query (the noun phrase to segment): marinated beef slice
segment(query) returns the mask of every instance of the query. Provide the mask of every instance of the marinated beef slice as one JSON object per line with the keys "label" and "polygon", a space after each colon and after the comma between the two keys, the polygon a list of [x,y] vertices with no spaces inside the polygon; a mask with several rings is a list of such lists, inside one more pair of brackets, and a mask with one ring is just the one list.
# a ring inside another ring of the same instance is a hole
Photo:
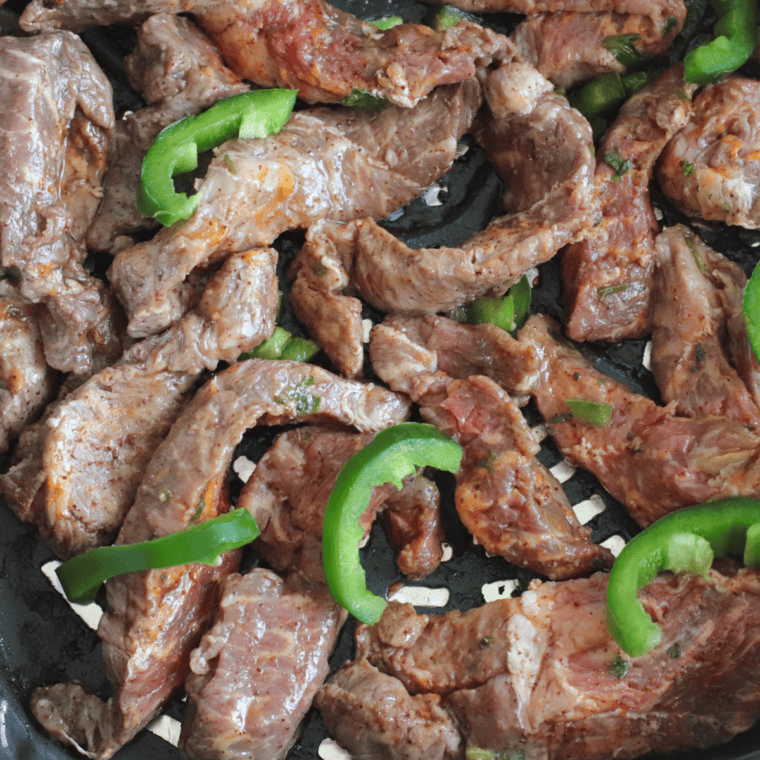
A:
{"label": "marinated beef slice", "polygon": [[566,333],[574,340],[616,340],[648,335],[654,272],[654,237],[660,230],[650,202],[649,187],[656,161],[667,142],[687,121],[691,112],[691,95],[696,87],[683,83],[683,67],[679,63],[640,90],[625,103],[598,147],[594,184],[602,210],[581,241],[569,246],[562,254],[563,296],[567,310]]}
{"label": "marinated beef slice", "polygon": [[309,109],[296,112],[280,133],[263,139],[231,140],[219,148],[198,188],[203,197],[197,210],[185,223],[160,230],[153,239],[119,252],[109,272],[110,281],[130,315],[129,333],[136,337],[155,333],[178,319],[187,307],[186,279],[197,266],[207,267],[237,251],[269,244],[283,231],[307,227],[323,218],[346,221],[367,216],[381,219],[423,193],[429,184],[449,169],[455,157],[457,141],[469,127],[481,102],[480,86],[472,79],[460,84],[440,88],[413,109],[392,107],[379,111],[368,109]]}
{"label": "marinated beef slice", "polygon": [[[718,416],[682,417],[676,415],[674,405],[660,406],[647,397],[635,393],[622,383],[596,370],[578,350],[564,340],[559,324],[544,316],[532,315],[519,335],[520,341],[535,347],[542,361],[534,399],[564,457],[571,463],[593,473],[608,492],[622,503],[642,527],[677,509],[729,496],[760,496],[760,437],[741,423]],[[567,403],[567,399],[577,399],[610,407],[611,417],[608,425],[598,425],[573,415]]]}
{"label": "marinated beef slice", "polygon": [[[491,553],[501,556],[519,567],[526,567],[552,578],[574,577],[611,564],[609,551],[590,540],[590,530],[580,526],[560,485],[554,477],[536,458],[540,447],[514,400],[495,382],[486,376],[473,374],[459,380],[436,368],[437,354],[418,345],[403,332],[407,322],[402,318],[395,318],[373,328],[370,345],[373,370],[394,389],[408,394],[420,407],[421,416],[460,443],[464,452],[462,464],[456,476],[456,509],[462,521],[478,543]],[[513,340],[518,363],[521,352]]]}
{"label": "marinated beef slice", "polygon": [[220,361],[233,362],[243,352],[251,350],[273,332],[278,300],[275,250],[263,249],[233,255],[209,281],[194,308],[163,334],[134,345],[116,365],[103,369],[48,409],[44,422],[30,430],[23,445],[17,449],[8,472],[0,476],[0,491],[21,520],[36,522],[44,539],[60,557],[66,558],[111,542],[117,535],[152,456],[181,411],[202,371],[215,369]]}
{"label": "marinated beef slice", "polygon": [[30,303],[40,304],[39,320],[47,363],[58,370],[86,375],[114,361],[121,352],[119,309],[103,283],[86,272],[83,266],[86,253],[82,240],[98,206],[101,180],[114,121],[111,85],[82,41],[71,32],[57,32],[22,38],[9,35],[0,37],[3,71],[0,77],[0,98],[5,105],[0,118],[3,139],[0,145],[0,263],[4,274],[19,282],[19,294]]}
{"label": "marinated beef slice", "polygon": [[[188,404],[154,454],[118,536],[116,544],[129,544],[175,533],[196,522],[226,509],[220,495],[235,447],[248,427],[258,424],[319,421],[350,425],[363,432],[376,431],[407,418],[410,404],[400,396],[378,386],[347,381],[320,368],[297,362],[252,359],[232,365],[209,380]],[[76,682],[38,688],[31,705],[37,719],[53,737],[75,746],[92,758],[107,758],[144,728],[188,674],[190,652],[197,646],[213,615],[220,580],[236,565],[230,555],[220,567],[189,565],[117,576],[106,583],[108,608],[99,625],[106,672],[115,693],[106,701]]]}
{"label": "marinated beef slice", "polygon": [[463,760],[466,749],[518,753],[527,760],[605,760],[612,756],[625,760],[656,751],[683,750],[718,743],[750,727],[760,715],[759,661],[760,581],[756,570],[726,564],[702,577],[688,574],[660,576],[642,592],[642,601],[662,629],[662,643],[647,655],[630,660],[611,638],[606,625],[606,574],[560,582],[534,582],[521,597],[495,601],[466,612],[453,611],[438,615],[417,615],[410,606],[391,602],[377,626],[357,629],[357,658],[332,676],[315,700],[332,735],[358,760],[381,756],[390,760]]}

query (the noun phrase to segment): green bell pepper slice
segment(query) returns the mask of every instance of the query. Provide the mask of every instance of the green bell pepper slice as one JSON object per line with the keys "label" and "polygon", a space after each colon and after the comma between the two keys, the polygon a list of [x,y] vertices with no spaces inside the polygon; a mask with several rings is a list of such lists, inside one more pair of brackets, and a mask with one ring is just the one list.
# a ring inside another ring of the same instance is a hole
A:
{"label": "green bell pepper slice", "polygon": [[742,305],[743,317],[746,330],[750,344],[756,357],[760,360],[760,264],[755,266],[744,291]]}
{"label": "green bell pepper slice", "polygon": [[239,508],[189,527],[178,533],[138,543],[100,547],[69,559],[55,570],[67,597],[71,602],[84,604],[93,601],[101,583],[119,575],[153,569],[160,569],[190,563],[218,565],[221,554],[248,544],[259,536],[260,532],[254,518],[246,508]]}
{"label": "green bell pepper slice", "polygon": [[739,68],[748,60],[758,42],[758,25],[759,17],[757,0],[711,0],[712,5],[718,14],[719,19],[714,28],[715,37],[712,41],[689,52],[684,59],[684,81],[701,85],[705,85],[716,81],[721,77]]}
{"label": "green bell pepper slice", "polygon": [[733,497],[671,512],[631,539],[617,558],[609,575],[607,598],[607,624],[612,637],[630,657],[640,657],[660,644],[661,631],[644,609],[636,594],[662,571],[680,572],[685,571],[705,575],[714,558],[734,554],[742,556],[745,565],[760,566],[760,500],[747,497]]}
{"label": "green bell pepper slice", "polygon": [[367,624],[374,624],[379,620],[387,602],[367,589],[365,572],[360,563],[359,544],[365,534],[358,521],[370,502],[372,488],[389,482],[402,488],[402,479],[420,467],[431,466],[454,473],[458,471],[462,456],[462,449],[455,441],[430,424],[406,422],[388,428],[378,433],[370,444],[353,456],[341,470],[329,500],[324,520],[323,541],[323,566],[332,597],[358,619]]}
{"label": "green bell pepper slice", "polygon": [[190,218],[201,200],[201,192],[190,195],[176,192],[173,181],[176,175],[194,170],[198,165],[198,153],[218,146],[237,136],[244,139],[261,138],[280,131],[290,117],[298,91],[287,89],[270,89],[241,93],[220,101],[206,111],[194,116],[189,116],[163,129],[148,150],[143,160],[138,197],[138,208],[143,215],[157,219],[161,224],[169,226],[180,220]]}

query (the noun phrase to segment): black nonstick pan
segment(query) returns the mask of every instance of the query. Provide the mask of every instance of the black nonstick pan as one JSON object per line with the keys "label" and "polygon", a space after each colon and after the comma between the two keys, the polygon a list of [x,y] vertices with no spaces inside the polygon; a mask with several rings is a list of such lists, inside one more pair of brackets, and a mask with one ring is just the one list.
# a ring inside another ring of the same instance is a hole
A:
{"label": "black nonstick pan", "polygon": [[[52,585],[40,568],[55,559],[34,528],[22,524],[3,503],[0,510],[0,758],[12,760],[69,760],[83,756],[51,740],[36,723],[27,705],[34,687],[78,679],[108,694],[98,637]],[[502,185],[475,142],[465,137],[469,149],[425,197],[409,205],[403,213],[383,224],[413,247],[458,244],[483,227],[501,211]],[[452,557],[420,585],[448,591],[447,603],[425,612],[482,605],[484,584],[493,593],[518,593],[533,577],[498,558],[490,558],[474,545],[453,510],[453,479],[443,475],[440,480]],[[588,473],[569,471],[563,484],[573,504],[591,501],[595,515],[590,521],[595,541],[620,544],[637,532],[634,522]],[[634,390],[659,399],[650,373],[643,365],[646,341],[638,340],[612,345],[589,345],[581,347],[599,369],[629,384]],[[132,29],[111,27],[86,31],[83,36],[114,84],[117,111],[140,107],[140,98],[131,90],[121,69],[121,58],[134,44]],[[696,229],[706,242],[751,270],[758,257],[760,234],[716,224]],[[396,14],[408,21],[421,22],[431,19],[431,8],[414,0],[335,0],[336,5],[366,20]],[[690,760],[760,760],[760,724],[728,743],[705,751],[647,756],[647,760],[686,757]],[[363,558],[371,587],[384,594],[391,584],[404,580],[396,574],[393,555],[380,530],[375,530]],[[177,748],[148,729],[115,755],[115,760],[180,760]],[[541,267],[531,309],[561,318],[559,269],[554,261]],[[316,760],[327,733],[319,715],[312,709],[287,760]],[[263,454],[279,430],[258,430],[243,441],[238,452],[254,460]],[[347,624],[332,660],[334,668],[352,656],[352,623]],[[288,233],[279,242],[283,270],[302,240],[300,233]],[[663,214],[663,224],[685,222],[653,188],[655,203]],[[539,456],[550,468],[561,463],[561,457],[548,437]],[[485,24],[506,32],[517,19],[499,14],[484,18]],[[182,718],[183,702],[177,697],[164,710],[169,724]],[[24,5],[10,2],[4,11],[9,19]],[[537,413],[529,407],[525,410],[532,425],[540,422]],[[300,329],[288,312],[284,318],[286,328]],[[230,481],[233,497],[241,485],[233,474]],[[252,553],[244,559],[249,567],[259,562]],[[697,8],[690,30],[695,31],[700,14]],[[381,317],[368,310],[367,317]]]}

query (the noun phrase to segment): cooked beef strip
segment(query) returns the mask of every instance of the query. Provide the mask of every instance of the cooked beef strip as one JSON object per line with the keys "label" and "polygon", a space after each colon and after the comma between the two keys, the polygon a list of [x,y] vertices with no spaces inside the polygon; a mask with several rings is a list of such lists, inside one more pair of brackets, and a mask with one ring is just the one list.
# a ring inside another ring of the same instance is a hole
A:
{"label": "cooked beef strip", "polygon": [[465,454],[457,477],[455,501],[460,518],[477,542],[489,552],[503,557],[514,564],[554,578],[572,577],[611,564],[612,557],[607,550],[590,542],[590,529],[580,526],[559,483],[535,457],[540,448],[514,400],[490,378],[478,375],[456,380],[436,368],[437,355],[418,346],[403,333],[403,321],[398,325],[392,320],[373,328],[370,345],[372,368],[391,388],[405,392],[419,405],[422,418],[434,424],[462,445]]}
{"label": "cooked beef strip", "polygon": [[357,88],[405,107],[412,107],[437,86],[459,82],[474,76],[478,68],[487,66],[495,60],[512,57],[512,46],[507,38],[470,21],[463,21],[444,32],[436,32],[426,26],[408,23],[381,31],[321,0],[250,0],[226,4],[210,13],[198,9],[199,23],[218,45],[229,65],[239,76],[262,86],[297,88],[301,99],[314,103],[336,102],[348,96]]}
{"label": "cooked beef strip", "polygon": [[189,705],[179,744],[183,756],[195,760],[283,760],[295,739],[297,730],[318,689],[329,672],[328,660],[346,613],[331,598],[324,582],[319,584],[295,571],[284,581],[271,570],[255,569],[243,577],[234,573],[225,580],[215,622],[190,657],[190,674],[185,683]]}
{"label": "cooked beef strip", "polygon": [[379,516],[391,546],[398,551],[397,564],[400,572],[410,579],[419,580],[423,579],[438,568],[443,558],[443,544],[445,533],[440,510],[440,493],[435,483],[422,475],[415,475],[405,479],[401,490],[391,491],[386,498],[384,507]]}
{"label": "cooked beef strip", "polygon": [[6,279],[0,282],[0,344],[2,348],[0,355],[0,454],[6,453],[10,445],[26,425],[34,422],[40,415],[54,394],[57,383],[56,373],[49,367],[45,359],[39,327],[36,319],[39,308],[29,303],[19,295],[17,288]]}
{"label": "cooked beef strip", "polygon": [[664,151],[657,172],[657,178],[664,193],[687,215],[697,219],[716,220],[753,229],[760,229],[760,202],[757,197],[760,178],[756,158],[760,143],[760,125],[757,114],[760,104],[760,82],[740,75],[731,75],[703,89],[695,98],[693,116],[670,141]]}
{"label": "cooked beef strip", "polygon": [[[402,689],[413,695],[440,695],[440,704],[452,715],[467,747],[495,751],[522,750],[526,760],[606,760],[612,755],[625,759],[652,752],[701,747],[720,742],[750,727],[760,714],[760,690],[754,678],[760,664],[760,579],[756,570],[723,563],[704,576],[662,574],[641,593],[642,602],[662,628],[662,643],[648,654],[630,661],[613,641],[606,626],[606,574],[558,583],[534,581],[521,597],[496,601],[465,612],[453,611],[438,615],[417,615],[409,605],[390,604],[377,626],[357,629],[358,659],[343,668],[321,691],[316,701],[329,726],[351,753],[375,742],[388,747],[382,757],[391,759],[423,757],[409,745],[410,726]],[[381,701],[392,689],[383,683],[371,689],[371,666],[393,678],[402,697],[397,704]],[[438,707],[437,728],[450,731],[451,721]],[[622,677],[610,669],[616,657],[621,657],[626,672]],[[380,713],[381,718],[368,725],[362,714]],[[457,751],[432,757],[464,757],[463,745]],[[360,735],[358,724],[380,736]],[[342,703],[349,706],[348,716],[338,711]]]}
{"label": "cooked beef strip", "polygon": [[[327,660],[346,614],[329,596],[322,568],[321,538],[324,513],[338,473],[347,460],[371,441],[374,435],[312,424],[282,433],[259,462],[240,494],[238,506],[250,509],[262,531],[255,547],[275,570],[288,572],[284,582],[271,571],[256,570],[244,578],[230,577],[215,624],[191,658],[191,674],[186,683],[191,709],[184,724],[180,747],[186,756],[203,760],[244,757],[271,760],[284,757],[315,693],[328,673]],[[401,533],[414,545],[407,553],[409,568],[422,574],[433,569],[440,560],[440,539],[435,553],[435,534],[440,525],[437,488],[420,475],[407,478],[401,492],[389,483],[375,488],[362,520],[367,531],[380,507],[399,515],[403,507],[419,517]]]}
{"label": "cooked beef strip", "polygon": [[186,116],[196,114],[220,100],[248,89],[222,62],[219,53],[206,36],[186,17],[159,14],[152,16],[139,27],[136,49],[124,59],[124,65],[132,86],[141,93],[149,105],[117,121],[103,180],[103,198],[86,238],[88,247],[98,251],[116,251],[133,243],[121,236],[154,226],[157,222],[141,214],[137,206],[137,194],[142,163],[145,153],[161,129]]}
{"label": "cooked beef strip", "polygon": [[[676,416],[673,404],[662,408],[648,398],[632,392],[622,384],[594,369],[581,353],[563,341],[559,326],[546,316],[532,315],[520,333],[520,340],[534,346],[541,357],[540,380],[534,398],[558,446],[568,461],[595,474],[605,489],[623,504],[640,525],[645,526],[667,513],[683,507],[733,495],[760,497],[760,437],[735,420],[713,416],[690,418]],[[612,418],[609,426],[593,426],[570,415],[566,401],[572,397],[612,406]]]}
{"label": "cooked beef strip", "polygon": [[490,226],[457,248],[412,249],[368,218],[342,225],[325,221],[312,226],[293,266],[294,283],[291,297],[297,316],[338,367],[351,377],[361,373],[363,358],[360,302],[352,295],[357,294],[385,312],[419,313],[443,311],[490,292],[503,292],[526,271],[553,256],[563,245],[577,239],[590,220],[593,208],[591,179],[594,163],[589,122],[553,91],[552,85],[530,66],[510,62],[487,76],[484,87],[491,114],[480,119],[476,134],[504,179],[510,184],[503,199],[511,213],[493,221]]}
{"label": "cooked beef strip", "polygon": [[[175,533],[213,512],[218,500],[207,489],[224,481],[233,451],[246,429],[257,424],[282,424],[290,422],[329,421],[351,425],[363,432],[374,431],[407,418],[410,404],[402,397],[376,385],[350,382],[317,367],[295,362],[253,359],[231,365],[206,383],[186,407],[156,451],[117,538],[117,544],[127,544]],[[108,608],[99,625],[106,673],[116,691],[105,701],[76,682],[37,689],[31,704],[36,717],[53,737],[76,746],[91,758],[108,758],[147,724],[188,674],[190,653],[197,645],[209,619],[220,579],[230,568],[232,561],[221,568],[191,565],[119,576],[106,583]],[[206,505],[200,519],[197,515],[200,504]]]}
{"label": "cooked beef strip", "polygon": [[656,9],[668,18],[662,25],[649,16],[638,13],[620,13],[610,10],[591,12],[544,12],[530,15],[517,26],[510,37],[523,59],[535,67],[557,87],[568,88],[607,72],[623,72],[624,67],[603,43],[608,37],[631,34],[640,35],[633,45],[645,57],[659,56],[667,50],[683,26],[686,15],[686,5],[679,0],[666,0]]}
{"label": "cooked beef strip", "polygon": [[670,137],[687,121],[691,108],[690,95],[695,87],[683,84],[683,67],[679,64],[665,72],[633,96],[621,109],[615,121],[603,138],[598,149],[594,184],[601,203],[601,213],[585,239],[568,247],[562,254],[564,299],[567,307],[566,328],[568,335],[575,340],[615,340],[646,335],[649,329],[649,314],[653,289],[654,253],[654,237],[659,229],[650,201],[648,188],[657,158]]}
{"label": "cooked beef strip", "polygon": [[[239,495],[238,506],[249,509],[263,533],[256,543],[258,551],[275,570],[284,571],[296,568],[313,578],[322,577],[320,553],[318,567],[311,566],[314,545],[321,546],[322,528],[325,509],[339,472],[348,460],[372,440],[373,435],[326,427],[306,426],[281,434],[261,459]],[[421,578],[436,568],[442,557],[439,494],[434,484],[421,475],[412,475],[405,479],[400,492],[390,483],[373,488],[370,502],[360,521],[367,533],[380,509],[382,517],[388,516],[397,525],[392,531],[396,546],[401,546],[398,569],[411,577]]]}
{"label": "cooked beef strip", "polygon": [[121,353],[115,305],[102,283],[86,273],[82,265],[86,252],[81,242],[99,202],[100,182],[114,120],[111,86],[84,44],[71,32],[59,32],[27,38],[0,36],[0,56],[4,62],[0,82],[0,99],[5,105],[2,117],[2,140],[0,154],[0,261],[3,270],[18,280],[21,295],[30,302],[44,304],[39,318],[47,361],[53,368],[87,374],[113,361]]}
{"label": "cooked beef strip", "polygon": [[63,27],[76,30],[92,24],[142,21],[153,13],[193,12],[199,24],[217,44],[231,69],[240,77],[264,87],[298,88],[300,98],[309,102],[338,102],[358,88],[405,107],[413,106],[439,85],[460,82],[473,76],[478,68],[512,55],[512,45],[506,37],[466,20],[442,33],[420,24],[404,24],[383,32],[320,0],[274,0],[243,2],[195,0],[155,0],[138,4],[123,0],[105,5],[84,0],[69,0],[51,7],[45,0],[33,0],[21,16],[21,26],[29,32]]}
{"label": "cooked beef strip", "polygon": [[[105,701],[96,692],[78,681],[37,688],[32,695],[31,706],[34,716],[52,737],[75,748],[89,758],[108,758],[150,721],[173,691],[181,685],[187,672],[190,654],[211,622],[218,601],[220,581],[237,568],[240,552],[227,552],[219,566],[192,564],[120,576],[107,584],[108,610],[101,619],[97,633],[102,640],[106,675],[115,688],[115,694]],[[182,530],[194,520],[204,520],[229,510],[229,501],[226,489],[226,474],[222,469],[213,479],[198,487],[198,501],[182,508],[172,501],[166,510],[173,513],[152,521],[163,506],[157,494],[152,497],[152,506],[138,499],[135,517],[120,533],[119,543],[130,543]]]}
{"label": "cooked beef strip", "polygon": [[[268,337],[274,328],[278,299],[275,250],[267,249],[233,255],[209,283],[196,307],[165,333],[133,346],[118,364],[102,370],[66,396],[48,416],[42,429],[34,427],[40,439],[31,452],[28,444],[18,451],[9,472],[0,477],[0,490],[20,519],[37,523],[43,537],[58,555],[65,558],[111,542],[120,528],[153,453],[179,415],[201,371],[215,369],[220,360],[230,362]],[[30,468],[34,470],[35,491],[27,485]]]}
{"label": "cooked beef strip", "polygon": [[378,670],[362,656],[340,668],[317,693],[315,702],[330,733],[354,760],[461,760],[463,749],[460,733],[452,717],[441,704],[441,696],[434,694],[410,695],[399,680]]}
{"label": "cooked beef strip", "polygon": [[760,409],[739,375],[730,362],[727,337],[727,318],[719,295],[724,282],[712,276],[712,270],[735,268],[738,277],[744,279],[743,269],[707,246],[689,228],[678,226],[665,229],[655,240],[657,266],[655,273],[656,292],[652,309],[652,339],[651,368],[664,401],[675,401],[677,414],[693,417],[713,415],[728,417],[751,428],[760,430]]}
{"label": "cooked beef strip", "polygon": [[205,198],[188,222],[163,229],[151,240],[117,254],[108,276],[130,314],[130,334],[142,337],[168,326],[185,310],[184,280],[195,267],[223,258],[233,251],[270,243],[284,230],[308,226],[322,217],[342,221],[367,216],[382,218],[405,205],[452,166],[458,138],[468,129],[481,101],[480,88],[473,79],[461,84],[441,87],[412,110],[392,106],[379,112],[365,109],[314,109],[296,112],[280,133],[261,140],[233,140],[220,147],[199,187]]}

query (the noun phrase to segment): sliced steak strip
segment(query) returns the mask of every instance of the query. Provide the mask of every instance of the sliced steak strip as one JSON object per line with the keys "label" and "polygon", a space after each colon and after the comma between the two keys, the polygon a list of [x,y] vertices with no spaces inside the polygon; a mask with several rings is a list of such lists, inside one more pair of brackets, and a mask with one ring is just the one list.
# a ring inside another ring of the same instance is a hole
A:
{"label": "sliced steak strip", "polygon": [[652,312],[652,341],[651,364],[653,373],[664,401],[675,401],[677,414],[693,417],[713,415],[728,417],[751,428],[760,430],[760,410],[736,369],[731,365],[728,336],[728,315],[724,312],[721,292],[725,283],[711,273],[722,271],[729,276],[734,269],[732,281],[746,280],[742,268],[711,249],[685,226],[666,228],[655,240],[657,263],[655,275],[656,291]]}
{"label": "sliced steak strip", "polygon": [[189,706],[179,744],[183,756],[203,760],[283,760],[294,742],[298,728],[320,686],[329,672],[328,660],[346,614],[331,598],[325,586],[316,586],[298,573],[293,573],[284,581],[270,570],[255,569],[243,577],[234,573],[225,580],[215,622],[190,657],[190,674],[186,681]]}
{"label": "sliced steak strip", "polygon": [[[476,135],[486,148],[493,163],[510,186],[503,200],[512,213],[497,219],[459,248],[412,249],[368,218],[343,225],[325,221],[311,228],[304,246],[293,265],[294,284],[291,298],[298,316],[333,361],[348,375],[357,375],[361,370],[363,358],[359,295],[377,308],[390,313],[428,313],[445,311],[484,294],[502,293],[526,271],[554,256],[560,248],[579,237],[590,223],[593,207],[591,182],[594,163],[589,122],[552,91],[554,87],[530,66],[510,62],[487,76],[484,87],[491,114],[478,123]],[[324,318],[335,310],[339,319]]]}
{"label": "sliced steak strip", "polygon": [[[238,505],[250,510],[263,533],[255,545],[268,564],[279,572],[295,568],[312,578],[322,578],[321,559],[322,526],[327,503],[340,470],[352,456],[368,445],[374,436],[340,429],[316,426],[306,426],[282,434],[261,459],[240,493]],[[441,560],[439,496],[437,488],[422,475],[413,475],[406,478],[400,492],[390,483],[373,488],[370,502],[360,522],[368,533],[378,512],[396,524],[392,532],[404,548],[399,557],[399,569],[406,574],[421,577],[435,569]],[[312,566],[316,554],[317,566]]]}
{"label": "sliced steak strip", "polygon": [[198,8],[199,23],[218,45],[229,65],[241,77],[266,87],[298,88],[301,99],[314,103],[339,101],[358,89],[405,107],[412,107],[439,85],[461,82],[475,75],[477,69],[513,55],[513,48],[507,38],[469,21],[463,21],[444,32],[436,32],[426,26],[407,23],[382,31],[320,0],[252,1],[226,4],[210,13]]}
{"label": "sliced steak strip", "polygon": [[513,48],[508,38],[466,20],[442,33],[420,24],[404,24],[384,32],[320,0],[252,0],[244,2],[193,0],[157,0],[136,4],[128,0],[118,0],[107,5],[86,0],[70,0],[52,6],[44,0],[33,0],[21,16],[22,29],[34,32],[62,27],[77,30],[93,24],[137,23],[156,13],[190,12],[219,47],[230,68],[240,77],[263,87],[282,87],[298,89],[300,98],[308,102],[337,103],[358,88],[405,107],[412,107],[438,86],[464,81],[494,61],[512,57]]}
{"label": "sliced steak strip", "polygon": [[200,206],[188,221],[160,231],[153,239],[118,253],[108,275],[130,314],[130,333],[135,336],[149,335],[171,324],[185,311],[184,281],[194,268],[225,257],[234,251],[271,243],[283,230],[309,226],[322,217],[343,221],[366,216],[383,218],[418,196],[453,164],[458,139],[468,129],[481,102],[480,88],[473,79],[462,84],[440,88],[413,109],[391,107],[379,112],[365,109],[315,109],[296,112],[280,133],[260,140],[233,140],[220,147],[198,189],[204,194]]}
{"label": "sliced steak strip", "polygon": [[[63,558],[109,543],[115,537],[131,504],[151,457],[177,417],[203,369],[214,370],[219,361],[235,361],[241,352],[250,350],[273,332],[278,299],[275,251],[263,250],[233,255],[209,283],[196,307],[165,333],[132,347],[118,364],[102,370],[64,397],[41,425],[30,432],[30,440],[38,439],[30,452],[30,442],[19,450],[8,473],[0,477],[0,489],[20,519],[36,522],[49,546]],[[35,490],[27,486],[30,470],[34,473]]]}
{"label": "sliced steak strip", "polygon": [[[519,751],[532,760],[604,760],[612,755],[627,759],[651,752],[710,746],[749,728],[760,715],[760,689],[748,674],[757,672],[760,644],[756,624],[760,617],[760,582],[757,571],[723,564],[705,576],[662,574],[642,592],[642,602],[662,628],[662,643],[647,655],[630,661],[613,641],[606,627],[606,574],[559,583],[535,581],[520,598],[500,600],[466,612],[453,611],[440,615],[415,615],[410,608],[391,603],[377,626],[356,631],[360,657],[416,695],[441,695],[441,704],[452,714],[468,748],[495,751]],[[317,702],[350,750],[368,741],[350,732],[350,724],[339,727],[331,688],[324,687]],[[366,699],[365,711],[379,708],[360,679],[350,679],[358,664],[350,664],[334,677],[355,699]],[[394,759],[412,757],[409,747],[394,746],[383,756]],[[398,710],[396,738],[404,737],[410,718]],[[622,662],[623,676],[610,668],[617,657]]]}
{"label": "sliced steak strip", "polygon": [[0,343],[2,350],[0,357],[0,454],[4,454],[23,428],[37,419],[54,394],[57,381],[56,374],[46,363],[37,317],[40,308],[30,304],[19,295],[15,287],[6,280],[0,283]]}
{"label": "sliced steak strip", "polygon": [[617,340],[629,337],[640,337],[648,333],[654,271],[654,237],[659,229],[649,198],[648,188],[657,158],[670,137],[687,122],[691,107],[689,96],[695,87],[683,84],[683,67],[679,65],[668,70],[633,96],[623,107],[599,146],[594,184],[601,203],[601,214],[585,239],[568,247],[562,254],[563,297],[567,308],[566,331],[573,340]]}
{"label": "sliced steak strip", "polygon": [[103,198],[86,238],[87,246],[93,250],[114,252],[133,242],[121,236],[152,227],[157,222],[142,215],[137,206],[138,185],[144,154],[162,128],[186,116],[199,113],[219,100],[249,89],[222,62],[219,53],[204,34],[187,18],[169,15],[154,15],[139,27],[136,49],[125,58],[124,65],[132,86],[141,93],[149,105],[117,121],[103,180]]}
{"label": "sliced steak strip", "polygon": [[[205,384],[179,417],[153,457],[116,542],[131,543],[178,532],[197,519],[199,504],[207,505],[200,519],[212,512],[218,500],[207,494],[208,484],[223,482],[235,447],[246,429],[256,424],[281,424],[289,422],[330,421],[351,425],[364,432],[374,431],[403,420],[409,413],[409,402],[380,387],[349,382],[317,367],[300,363],[254,359],[234,364]],[[77,683],[38,688],[33,696],[32,708],[38,720],[55,738],[73,745],[92,758],[108,758],[147,724],[188,674],[190,653],[197,645],[210,617],[223,569],[190,564],[169,571],[150,571],[120,576],[106,583],[108,609],[99,626],[106,672],[116,691],[106,702]]]}
{"label": "sliced steak strip", "polygon": [[559,483],[535,457],[540,448],[518,407],[508,394],[488,377],[473,375],[465,379],[454,379],[436,368],[436,354],[416,345],[391,321],[373,328],[370,345],[371,358],[374,371],[393,388],[407,393],[420,407],[421,416],[458,441],[465,451],[457,479],[455,501],[460,518],[479,544],[491,553],[500,555],[514,564],[554,578],[564,578],[585,573],[611,563],[609,551],[590,542],[590,529],[580,526]]}
{"label": "sliced steak strip", "polygon": [[42,304],[40,323],[48,363],[57,369],[87,374],[115,360],[121,351],[115,305],[102,283],[86,273],[82,265],[86,252],[81,242],[99,203],[100,183],[114,121],[111,86],[82,41],[68,31],[29,37],[0,36],[3,71],[0,81],[0,99],[5,105],[2,117],[2,149],[0,153],[0,265],[19,282],[20,294],[30,302]]}
{"label": "sliced steak strip", "polygon": [[687,124],[673,137],[664,150],[657,172],[657,178],[664,193],[688,216],[699,219],[716,220],[753,229],[760,228],[760,202],[757,195],[760,176],[755,158],[760,147],[760,125],[757,114],[760,104],[760,84],[757,80],[737,75],[731,75],[705,88],[695,98],[693,115]]}
{"label": "sliced steak strip", "polygon": [[[594,369],[579,351],[563,342],[559,326],[547,317],[533,315],[519,334],[520,340],[534,346],[541,356],[540,380],[534,398],[558,446],[568,461],[593,473],[609,493],[624,505],[640,525],[647,526],[666,513],[684,507],[732,495],[760,496],[760,437],[738,422],[722,417],[677,417],[672,404],[662,408],[646,397],[632,392],[624,385]],[[594,426],[573,417],[565,402],[574,398],[612,406],[611,423],[606,426]]]}
{"label": "sliced steak strip", "polygon": [[679,0],[667,0],[653,5],[657,16],[661,14],[667,20],[663,23],[639,12],[620,14],[613,10],[590,12],[560,11],[531,14],[518,25],[510,37],[524,60],[534,66],[548,79],[559,87],[568,88],[607,72],[624,72],[624,67],[603,43],[607,38],[622,35],[637,34],[634,46],[644,57],[657,57],[666,51],[682,28],[686,15],[686,5]]}
{"label": "sliced steak strip", "polygon": [[463,748],[460,733],[451,715],[441,704],[441,696],[433,694],[410,695],[398,679],[380,671],[362,657],[348,663],[339,669],[318,692],[315,701],[329,732],[354,760],[374,760],[379,757],[389,760],[461,760]]}

